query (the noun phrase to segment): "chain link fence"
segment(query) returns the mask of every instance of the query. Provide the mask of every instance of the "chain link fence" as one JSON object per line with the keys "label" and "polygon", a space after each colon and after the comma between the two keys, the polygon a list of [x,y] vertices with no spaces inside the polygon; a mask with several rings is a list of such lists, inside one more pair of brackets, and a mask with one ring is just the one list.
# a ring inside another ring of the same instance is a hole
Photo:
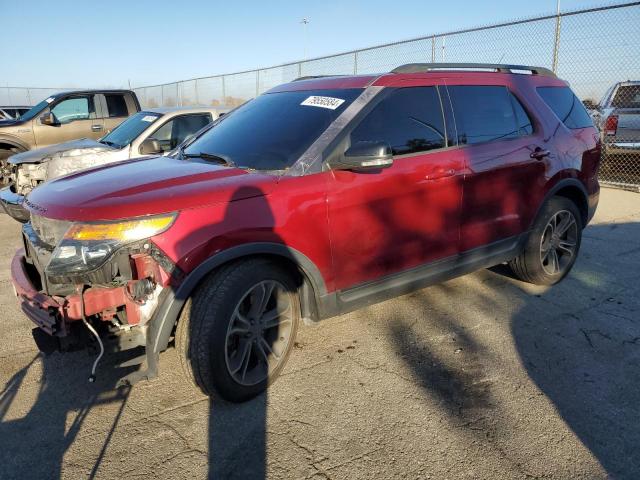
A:
{"label": "chain link fence", "polygon": [[[640,189],[640,90],[626,89],[629,99],[626,103],[619,99],[608,105],[606,99],[615,99],[616,84],[640,79],[640,2],[628,2],[568,12],[449,32],[256,70],[193,79],[134,89],[144,107],[203,105],[239,105],[277,85],[302,76],[375,73],[388,71],[402,64],[416,62],[479,62],[520,64],[542,66],[555,70],[559,77],[568,81],[580,99],[584,102],[601,131],[604,145],[601,180],[606,183]],[[12,98],[40,100],[50,89],[35,92],[31,89],[23,89],[22,93],[12,90]]]}

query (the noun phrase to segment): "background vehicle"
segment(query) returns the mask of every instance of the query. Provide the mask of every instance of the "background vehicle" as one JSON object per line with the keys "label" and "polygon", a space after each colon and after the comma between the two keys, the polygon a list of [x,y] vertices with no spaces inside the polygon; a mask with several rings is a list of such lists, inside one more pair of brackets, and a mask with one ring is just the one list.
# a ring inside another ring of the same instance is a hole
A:
{"label": "background vehicle", "polygon": [[598,202],[599,137],[589,116],[566,83],[544,68],[480,64],[412,64],[386,74],[306,79],[276,87],[227,115],[171,156],[133,160],[53,180],[34,190],[25,201],[32,219],[22,227],[26,251],[18,251],[12,262],[12,279],[23,311],[38,327],[34,337],[43,349],[76,345],[85,323],[97,339],[147,348],[147,369],[127,378],[128,382],[156,376],[158,355],[174,336],[186,374],[203,390],[238,402],[256,395],[278,376],[292,348],[299,322],[320,320],[482,268],[509,261],[517,278],[546,286],[559,282],[571,269],[579,252],[582,230],[592,217]]}
{"label": "background vehicle", "polygon": [[109,132],[130,115],[140,110],[140,105],[134,92],[127,90],[79,90],[59,93],[51,96],[42,101],[23,114],[20,118],[9,121],[0,122],[0,183],[9,184],[12,171],[5,160],[11,155],[33,149],[81,138],[90,138],[97,139]]}
{"label": "background vehicle", "polygon": [[[636,183],[640,178],[640,80],[615,83],[605,94],[592,116],[602,135],[603,165],[608,177],[615,181]],[[627,164],[624,168],[619,164]]]}
{"label": "background vehicle", "polygon": [[191,108],[167,108],[149,109],[134,114],[98,141],[86,138],[37,149],[14,155],[8,159],[9,164],[15,167],[15,182],[0,191],[0,201],[6,212],[17,220],[26,222],[29,218],[28,212],[22,208],[23,199],[32,189],[44,182],[70,173],[97,166],[146,155],[167,153],[175,148],[189,136],[195,133],[229,110],[223,107],[195,107]]}
{"label": "background vehicle", "polygon": [[17,119],[23,114],[32,108],[27,106],[0,106],[0,121],[4,120],[8,120]]}

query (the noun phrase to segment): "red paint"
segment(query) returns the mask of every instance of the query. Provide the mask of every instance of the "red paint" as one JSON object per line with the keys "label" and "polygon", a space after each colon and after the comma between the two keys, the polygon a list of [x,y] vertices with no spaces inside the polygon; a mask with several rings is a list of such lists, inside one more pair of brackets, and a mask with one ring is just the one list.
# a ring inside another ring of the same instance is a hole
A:
{"label": "red paint", "polygon": [[[277,87],[271,91],[348,88],[447,85],[507,85],[534,118],[536,135],[498,142],[450,148],[396,159],[391,168],[375,172],[328,171],[299,177],[276,176],[217,166],[211,163],[158,158],[134,160],[62,178],[32,191],[28,200],[48,217],[76,221],[125,218],[176,211],[180,213],[171,229],[151,240],[187,274],[208,258],[232,246],[256,242],[279,242],[306,255],[321,272],[328,292],[347,288],[465,251],[528,230],[545,195],[561,178],[578,178],[587,189],[592,207],[597,203],[599,147],[595,128],[571,131],[561,125],[534,90],[538,86],[565,86],[564,81],[544,76],[439,71],[430,73],[328,78],[296,82]],[[18,267],[12,269],[18,294],[26,301],[49,305],[50,301],[27,285]],[[91,313],[116,303],[129,305],[119,290],[112,299],[101,290],[93,289]],[[78,318],[77,299],[70,295],[63,310],[68,318]],[[530,158],[537,147],[551,152],[543,159]],[[169,282],[165,272],[159,271],[163,286]],[[148,265],[135,262],[146,273]]]}

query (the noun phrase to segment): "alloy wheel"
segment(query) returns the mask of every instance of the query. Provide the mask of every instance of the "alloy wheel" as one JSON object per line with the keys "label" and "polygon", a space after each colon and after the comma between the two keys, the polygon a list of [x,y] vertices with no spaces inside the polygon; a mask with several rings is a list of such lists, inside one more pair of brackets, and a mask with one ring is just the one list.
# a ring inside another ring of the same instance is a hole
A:
{"label": "alloy wheel", "polygon": [[293,295],[279,282],[272,279],[258,283],[248,288],[235,308],[227,330],[225,342],[225,358],[228,372],[237,383],[247,386],[255,385],[268,379],[271,372],[277,368],[286,353],[293,329]]}
{"label": "alloy wheel", "polygon": [[543,269],[548,275],[557,275],[563,273],[571,263],[576,254],[578,234],[578,224],[573,214],[567,210],[561,210],[552,216],[545,228],[541,239],[540,248],[540,258]]}

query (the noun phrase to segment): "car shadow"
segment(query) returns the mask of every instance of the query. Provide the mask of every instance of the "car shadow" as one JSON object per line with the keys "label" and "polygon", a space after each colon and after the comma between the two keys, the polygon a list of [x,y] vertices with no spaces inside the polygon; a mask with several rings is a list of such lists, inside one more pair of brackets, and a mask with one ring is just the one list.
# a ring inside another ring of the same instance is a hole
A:
{"label": "car shadow", "polygon": [[[130,358],[130,354],[119,354],[101,362],[95,383],[89,383],[90,366],[85,351],[63,354],[55,353],[47,356],[38,353],[22,368],[9,379],[0,392],[0,453],[1,477],[9,479],[38,478],[61,478],[63,457],[74,442],[88,415],[97,407],[108,404],[119,404],[117,414],[110,421],[111,425],[95,462],[87,466],[87,476],[93,479],[97,475],[108,445],[122,415],[130,393],[130,387],[115,388],[118,379],[124,374],[130,373],[138,367],[117,368],[116,362],[124,361]],[[14,403],[19,394],[28,396],[31,389],[37,389],[33,405],[24,416],[14,419],[10,414]],[[41,371],[37,382],[24,383],[28,375],[36,376]]]}
{"label": "car shadow", "polygon": [[[585,232],[582,250],[573,271],[559,284],[550,288],[532,287],[515,280],[505,265],[478,272],[463,281],[476,282],[472,287],[449,282],[426,289],[406,297],[416,312],[425,312],[430,329],[449,332],[445,342],[419,335],[414,324],[401,317],[390,319],[389,326],[392,344],[426,394],[435,399],[453,426],[459,427],[463,441],[483,444],[518,474],[537,478],[557,474],[559,467],[577,476],[574,463],[549,457],[549,449],[562,432],[545,432],[543,440],[528,443],[526,453],[505,456],[501,438],[518,435],[521,420],[514,421],[493,377],[502,352],[487,342],[480,331],[471,331],[465,322],[481,313],[487,328],[504,330],[511,335],[517,353],[529,379],[550,402],[555,411],[612,479],[636,479],[640,474],[640,382],[640,305],[637,286],[637,273],[629,269],[629,265],[640,265],[640,223],[589,226]],[[471,301],[478,313],[463,311],[463,319],[455,317],[447,306],[433,307],[444,298]],[[531,387],[518,388],[508,401],[517,403],[517,409],[527,409],[531,402]],[[531,461],[537,458],[547,458],[546,462]]]}

